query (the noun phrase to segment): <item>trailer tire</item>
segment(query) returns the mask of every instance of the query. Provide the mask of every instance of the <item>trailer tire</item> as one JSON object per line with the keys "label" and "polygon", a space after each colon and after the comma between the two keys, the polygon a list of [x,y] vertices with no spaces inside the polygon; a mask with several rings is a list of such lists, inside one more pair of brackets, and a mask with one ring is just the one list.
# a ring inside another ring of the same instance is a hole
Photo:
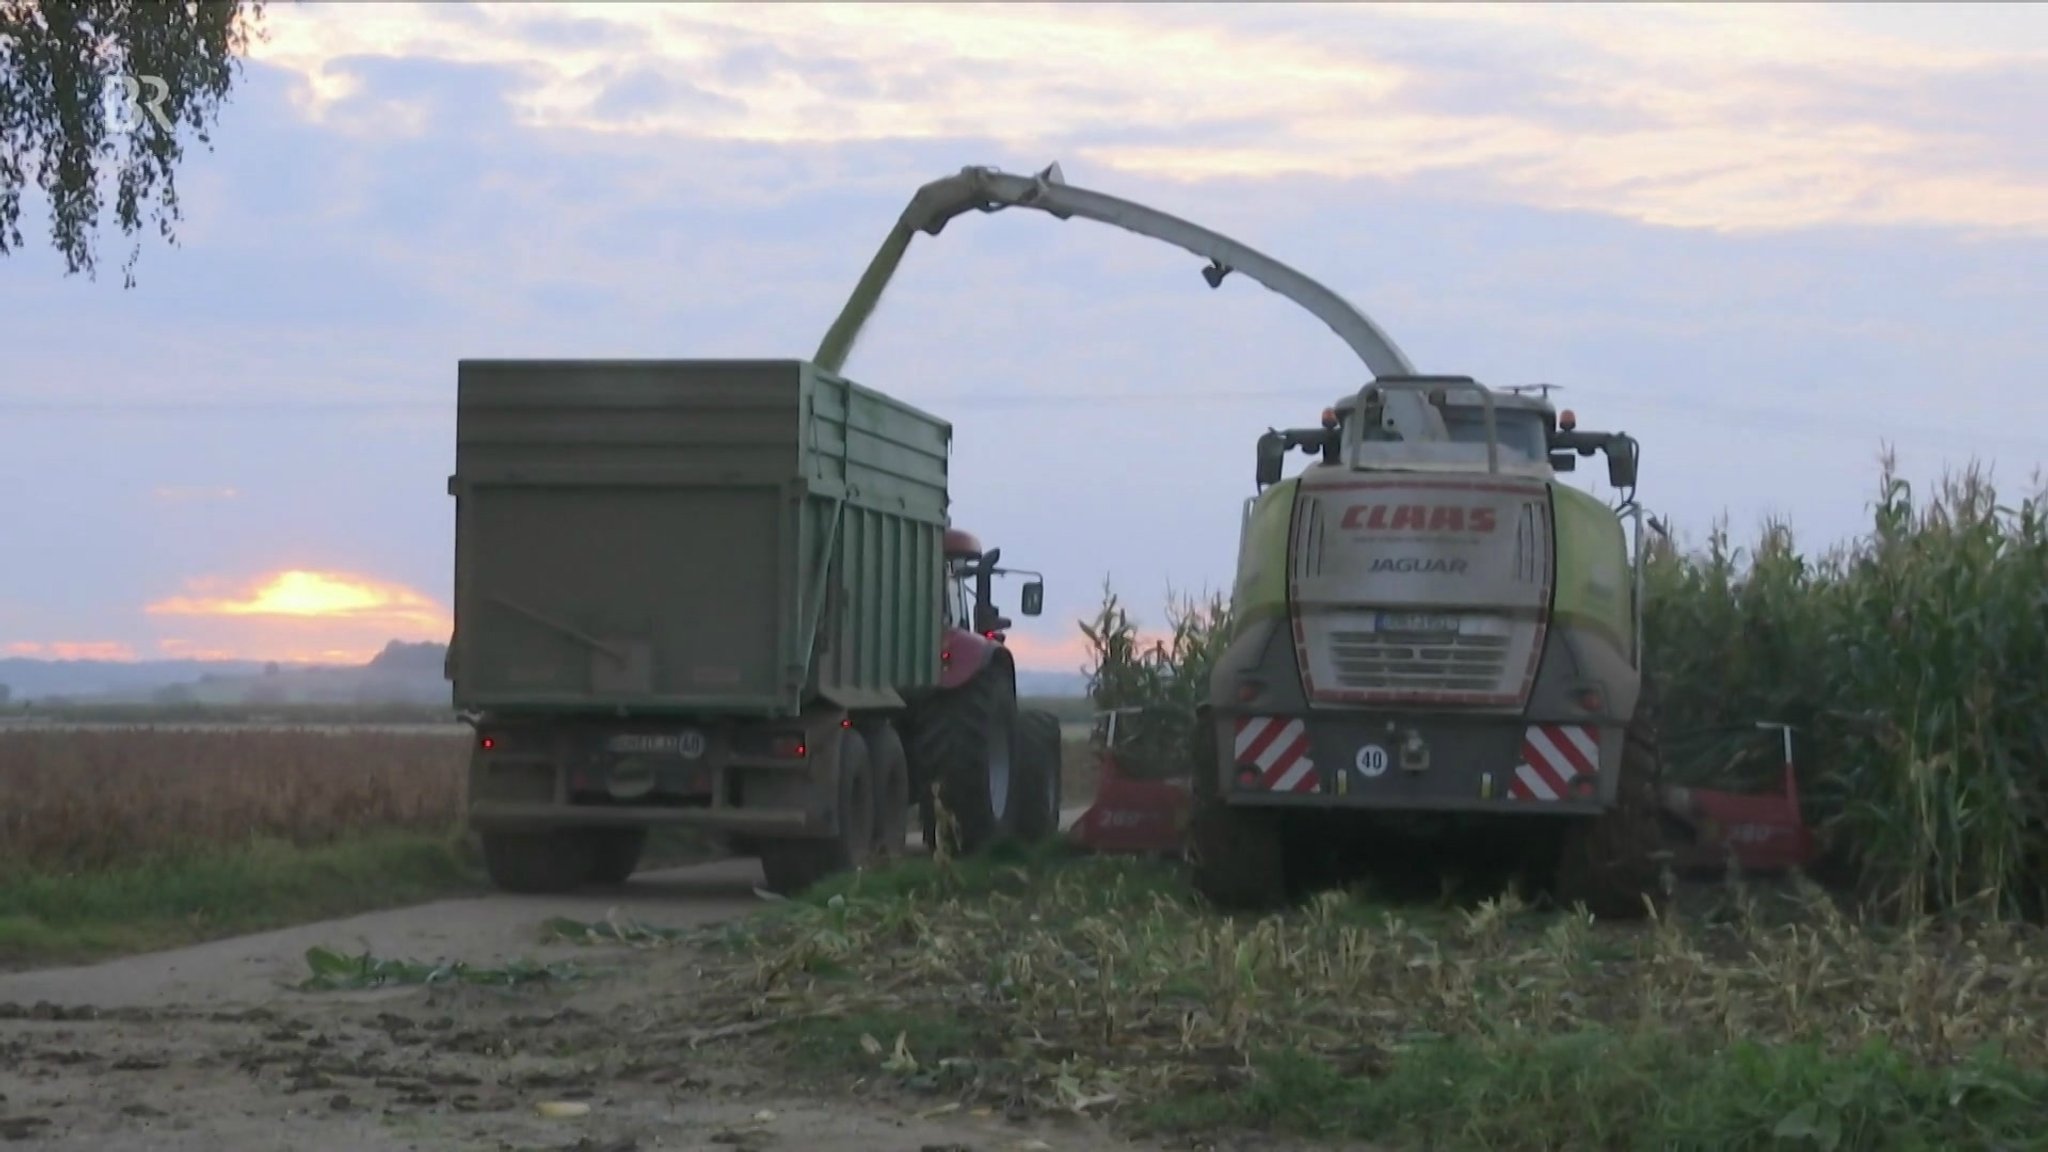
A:
{"label": "trailer tire", "polygon": [[638,869],[648,838],[648,830],[644,828],[605,828],[587,830],[589,864],[588,883],[607,887],[624,885]]}
{"label": "trailer tire", "polygon": [[[925,706],[912,737],[921,773],[958,826],[958,844],[951,846],[957,854],[971,855],[1006,837],[1014,827],[1015,764],[1018,711],[1014,675],[1006,660],[993,659],[977,675],[956,689],[936,694]],[[935,807],[929,794],[919,797],[925,844],[936,851],[938,836]]]}
{"label": "trailer tire", "polygon": [[1661,761],[1647,693],[1626,733],[1615,806],[1599,816],[1578,820],[1565,831],[1553,883],[1553,895],[1564,907],[1581,904],[1599,920],[1632,921],[1663,913],[1669,898],[1662,879],[1665,850],[1664,822],[1659,800]]}
{"label": "trailer tire", "polygon": [[893,723],[884,721],[869,728],[867,739],[874,768],[874,787],[875,813],[874,830],[875,858],[882,860],[892,860],[905,855],[908,846],[909,812],[911,806],[908,761],[903,742]]}
{"label": "trailer tire", "polygon": [[1213,723],[1205,709],[1198,717],[1196,734],[1190,744],[1194,771],[1187,850],[1193,888],[1220,911],[1259,912],[1285,905],[1288,896],[1285,846],[1281,836],[1280,813],[1247,808],[1232,808],[1222,795],[1218,754]]}
{"label": "trailer tire", "polygon": [[576,829],[550,829],[542,831],[489,831],[479,835],[486,872],[493,885],[506,892],[525,895],[570,893],[581,886],[591,871],[592,859],[589,840]]}
{"label": "trailer tire", "polygon": [[874,850],[875,817],[874,778],[867,743],[857,730],[848,727],[840,731],[836,773],[839,832],[827,838],[763,839],[760,858],[767,890],[779,895],[794,896],[830,876],[868,864]]}

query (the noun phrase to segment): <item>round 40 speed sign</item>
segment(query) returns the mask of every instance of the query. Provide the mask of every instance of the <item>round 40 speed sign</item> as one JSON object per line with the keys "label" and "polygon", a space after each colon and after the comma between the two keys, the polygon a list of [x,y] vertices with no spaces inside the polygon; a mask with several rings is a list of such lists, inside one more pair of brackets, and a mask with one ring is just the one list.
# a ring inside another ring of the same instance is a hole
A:
{"label": "round 40 speed sign", "polygon": [[1378,745],[1368,744],[1360,747],[1356,755],[1355,764],[1356,770],[1362,775],[1369,778],[1381,776],[1387,771],[1389,764],[1389,757],[1385,748]]}

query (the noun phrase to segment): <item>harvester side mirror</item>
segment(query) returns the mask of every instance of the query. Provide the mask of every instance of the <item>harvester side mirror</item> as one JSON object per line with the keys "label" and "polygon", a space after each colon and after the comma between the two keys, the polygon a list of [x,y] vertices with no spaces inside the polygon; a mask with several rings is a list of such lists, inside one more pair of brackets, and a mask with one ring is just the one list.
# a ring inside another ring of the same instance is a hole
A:
{"label": "harvester side mirror", "polygon": [[1021,594],[1021,614],[1027,617],[1036,617],[1041,615],[1043,607],[1043,582],[1035,580],[1024,585]]}
{"label": "harvester side mirror", "polygon": [[1618,434],[1610,439],[1606,447],[1609,485],[1617,489],[1636,487],[1638,472],[1638,443],[1626,434]]}
{"label": "harvester side mirror", "polygon": [[1256,484],[1261,488],[1277,484],[1282,478],[1285,455],[1287,450],[1285,440],[1277,433],[1270,432],[1261,436],[1257,444]]}
{"label": "harvester side mirror", "polygon": [[1568,472],[1575,471],[1576,465],[1576,457],[1574,453],[1568,451],[1564,452],[1554,452],[1549,454],[1550,467],[1557,472]]}

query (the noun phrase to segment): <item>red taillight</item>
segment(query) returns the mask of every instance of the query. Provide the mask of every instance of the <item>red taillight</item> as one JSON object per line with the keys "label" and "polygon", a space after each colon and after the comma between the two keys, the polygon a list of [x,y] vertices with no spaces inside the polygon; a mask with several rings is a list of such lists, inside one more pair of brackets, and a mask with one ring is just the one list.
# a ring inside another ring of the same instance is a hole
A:
{"label": "red taillight", "polygon": [[1237,779],[1240,786],[1249,788],[1259,784],[1260,778],[1256,772],[1249,770],[1241,771]]}
{"label": "red taillight", "polygon": [[487,751],[492,750],[496,747],[496,741],[494,737],[485,736],[481,738],[479,742],[482,749]]}
{"label": "red taillight", "polygon": [[842,718],[839,726],[843,729],[849,729],[852,727],[853,723],[850,717]]}
{"label": "red taillight", "polygon": [[952,654],[949,648],[941,650],[940,656],[942,663],[950,662]]}
{"label": "red taillight", "polygon": [[985,637],[991,640],[994,640],[998,638],[998,632],[992,630],[984,633]]}
{"label": "red taillight", "polygon": [[803,759],[807,753],[807,747],[802,737],[793,735],[774,738],[770,746],[770,756],[781,759]]}

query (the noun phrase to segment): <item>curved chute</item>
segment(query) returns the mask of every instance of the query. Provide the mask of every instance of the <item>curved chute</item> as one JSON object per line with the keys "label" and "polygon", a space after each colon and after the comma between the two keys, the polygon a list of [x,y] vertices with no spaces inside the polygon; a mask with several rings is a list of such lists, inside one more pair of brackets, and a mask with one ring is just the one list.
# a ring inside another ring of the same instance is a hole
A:
{"label": "curved chute", "polygon": [[[1032,207],[1064,220],[1078,215],[1175,245],[1210,262],[1203,273],[1213,288],[1232,272],[1240,272],[1299,305],[1330,327],[1351,349],[1374,377],[1414,376],[1414,366],[1378,325],[1332,290],[1287,265],[1241,243],[1164,212],[1109,195],[1066,185],[1056,163],[1032,177],[1004,173],[990,167],[969,167],[920,188],[873,259],[812,359],[828,371],[839,372],[917,231],[937,236],[950,220],[971,210],[989,213],[1008,207]],[[1419,394],[1397,390],[1386,393],[1387,408],[1409,441],[1445,439],[1442,418]]]}

